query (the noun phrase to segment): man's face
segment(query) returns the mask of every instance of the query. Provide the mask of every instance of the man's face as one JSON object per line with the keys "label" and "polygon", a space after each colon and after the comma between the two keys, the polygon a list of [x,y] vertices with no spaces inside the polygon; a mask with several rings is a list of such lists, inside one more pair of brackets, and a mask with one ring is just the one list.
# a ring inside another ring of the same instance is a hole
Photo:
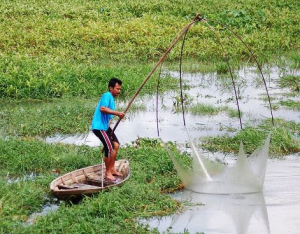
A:
{"label": "man's face", "polygon": [[120,86],[117,82],[114,88],[113,87],[109,87],[109,90],[113,96],[114,97],[118,96],[121,92],[121,84]]}

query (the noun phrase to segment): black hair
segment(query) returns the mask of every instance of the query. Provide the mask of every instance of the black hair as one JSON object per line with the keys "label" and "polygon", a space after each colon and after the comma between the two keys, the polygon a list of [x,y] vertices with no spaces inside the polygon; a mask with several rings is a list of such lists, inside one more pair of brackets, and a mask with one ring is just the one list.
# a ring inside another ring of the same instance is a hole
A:
{"label": "black hair", "polygon": [[110,79],[108,86],[108,89],[110,87],[114,88],[116,84],[122,85],[122,81],[119,79],[114,77]]}

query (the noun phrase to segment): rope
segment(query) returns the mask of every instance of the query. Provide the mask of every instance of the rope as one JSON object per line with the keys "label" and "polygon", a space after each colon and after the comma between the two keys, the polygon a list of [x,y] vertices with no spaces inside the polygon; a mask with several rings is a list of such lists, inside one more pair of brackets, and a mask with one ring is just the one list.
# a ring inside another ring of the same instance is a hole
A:
{"label": "rope", "polygon": [[159,123],[158,110],[158,106],[159,90],[160,82],[162,67],[163,63],[161,63],[160,69],[158,77],[157,86],[156,101],[156,118],[157,132],[159,138]]}

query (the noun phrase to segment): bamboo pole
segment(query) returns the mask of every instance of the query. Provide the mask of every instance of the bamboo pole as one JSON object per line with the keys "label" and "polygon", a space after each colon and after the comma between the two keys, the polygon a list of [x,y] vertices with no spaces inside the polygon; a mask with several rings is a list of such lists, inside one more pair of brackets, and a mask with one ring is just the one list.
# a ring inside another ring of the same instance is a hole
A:
{"label": "bamboo pole", "polygon": [[[138,89],[129,102],[127,106],[123,112],[126,113],[137,96],[140,92],[143,87],[150,78],[154,73],[159,66],[161,64],[172,49],[182,37],[182,36],[186,34],[186,33],[193,24],[197,22],[202,20],[201,15],[199,14],[197,14],[195,18],[187,25],[183,28],[175,40],[174,40],[166,51],[155,66],[153,68],[151,71],[144,80]],[[113,129],[112,133],[112,135],[118,126],[121,120],[120,117]]]}
{"label": "bamboo pole", "polygon": [[104,167],[103,163],[104,165],[103,158],[102,156],[102,165],[101,176],[102,178],[101,183],[101,187],[104,188]]}

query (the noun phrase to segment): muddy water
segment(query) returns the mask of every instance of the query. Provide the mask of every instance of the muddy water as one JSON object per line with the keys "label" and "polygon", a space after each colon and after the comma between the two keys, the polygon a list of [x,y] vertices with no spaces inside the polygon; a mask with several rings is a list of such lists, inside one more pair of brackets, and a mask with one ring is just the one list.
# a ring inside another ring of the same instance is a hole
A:
{"label": "muddy water", "polygon": [[[187,190],[182,191],[172,196],[176,199],[187,202],[184,210],[171,216],[160,218],[155,218],[148,220],[140,220],[140,223],[147,224],[152,228],[157,228],[161,233],[169,231],[177,233],[187,230],[191,233],[203,232],[206,234],[278,234],[286,233],[291,234],[299,234],[300,216],[300,155],[287,156],[285,160],[269,160],[267,170],[263,193],[222,195],[203,194],[197,193]],[[233,159],[228,158],[229,163],[232,163]]]}
{"label": "muddy water", "polygon": [[[204,74],[197,73],[193,74],[183,74],[184,83],[191,88],[184,91],[193,104],[201,103],[214,105],[216,107],[222,107],[227,106],[233,109],[237,110],[230,78],[227,76],[219,77],[216,73]],[[249,67],[238,70],[238,74],[239,78],[237,82],[240,108],[243,113],[242,119],[243,123],[250,122],[253,124],[258,123],[263,119],[271,117],[270,112],[266,98],[266,92],[259,74],[256,68]],[[146,111],[131,112],[129,109],[125,120],[120,123],[116,131],[121,144],[129,143],[139,137],[148,137],[153,138],[158,136],[157,132],[156,115],[156,95],[140,98],[139,96],[134,103],[138,105],[142,105],[146,106]],[[187,141],[187,137],[184,132],[183,119],[182,114],[174,112],[177,104],[178,106],[179,88],[166,93],[159,98],[159,123],[160,137],[165,141],[174,141],[183,142]],[[191,137],[198,138],[205,136],[213,136],[228,133],[228,129],[234,129],[238,130],[240,128],[238,118],[230,118],[226,112],[221,112],[215,116],[199,115],[196,116],[186,112],[186,124]],[[289,74],[295,75],[300,73],[299,71],[283,71],[275,67],[273,68],[265,68],[264,70],[269,92],[273,103],[278,103],[279,100],[286,99],[285,93],[290,93],[289,90],[280,88],[278,84],[280,77]],[[56,142],[79,144],[84,144],[92,146],[96,146],[101,145],[99,141],[91,132],[88,134],[83,134],[68,136],[57,135],[46,138],[47,143]],[[299,112],[280,107],[273,112],[275,118],[298,121],[300,116]],[[176,72],[166,72],[177,79],[180,75]],[[118,103],[119,109],[125,109],[126,103]],[[299,102],[299,98],[291,97],[288,98]]]}

